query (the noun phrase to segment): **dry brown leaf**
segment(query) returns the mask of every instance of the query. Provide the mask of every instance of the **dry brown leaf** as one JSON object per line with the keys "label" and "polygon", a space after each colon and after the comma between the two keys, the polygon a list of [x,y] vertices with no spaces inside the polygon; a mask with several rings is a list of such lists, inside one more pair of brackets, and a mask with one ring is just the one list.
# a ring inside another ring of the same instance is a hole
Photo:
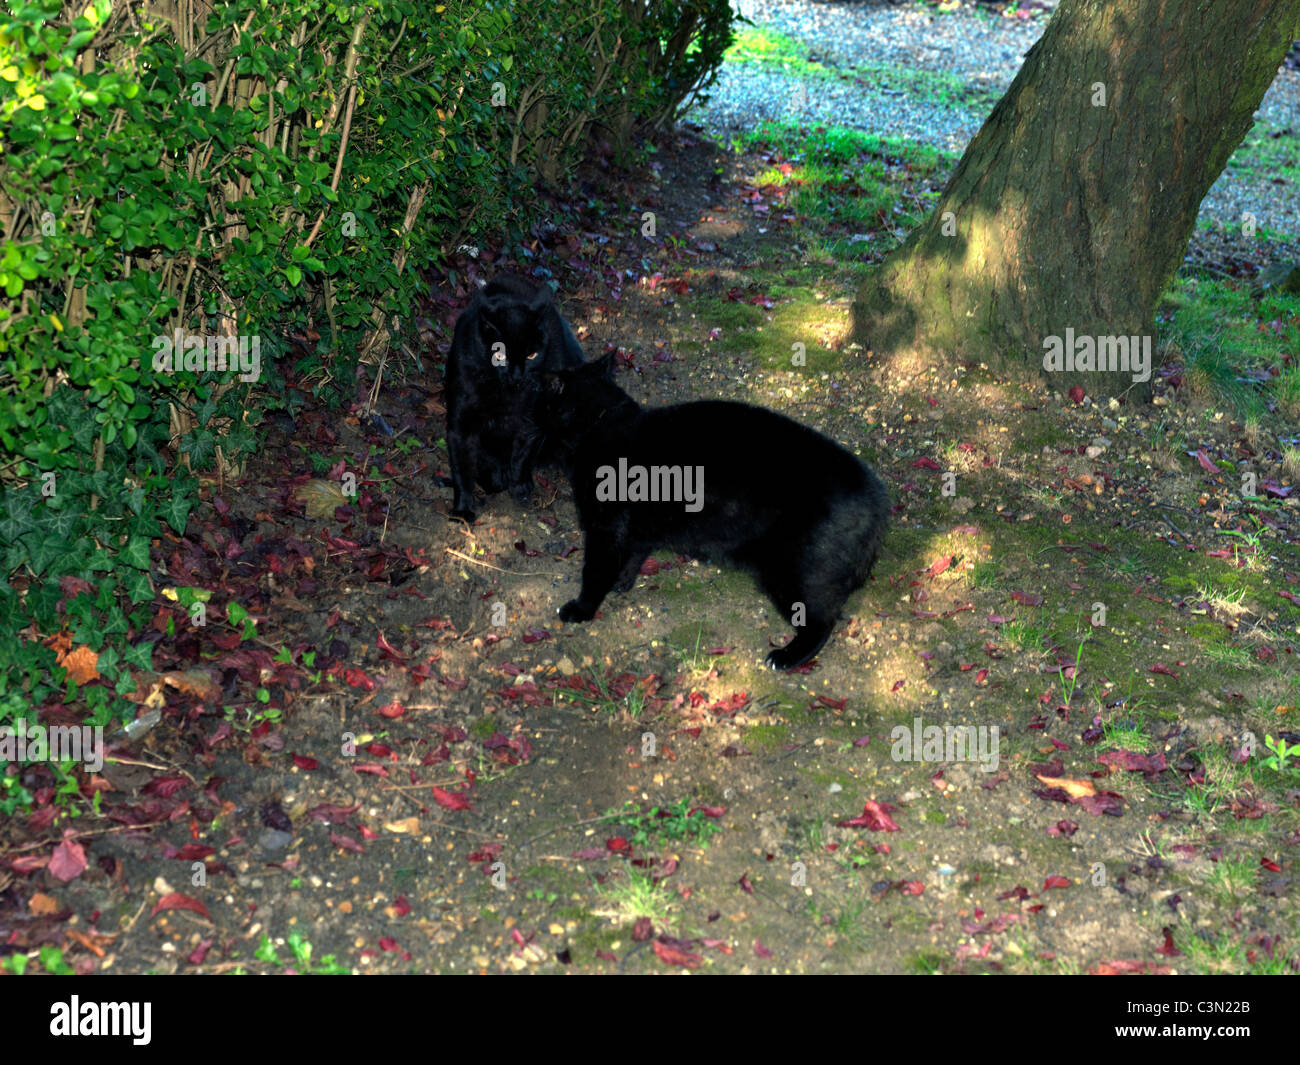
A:
{"label": "dry brown leaf", "polygon": [[1095,786],[1090,781],[1067,778],[1055,778],[1036,774],[1037,778],[1046,785],[1050,787],[1058,787],[1064,790],[1071,796],[1076,798],[1095,795],[1096,791]]}
{"label": "dry brown leaf", "polygon": [[59,664],[68,670],[68,677],[78,685],[83,685],[100,677],[97,668],[98,654],[86,646],[82,645],[70,651],[59,659]]}
{"label": "dry brown leaf", "polygon": [[217,699],[221,693],[221,687],[205,669],[192,669],[183,671],[170,671],[162,675],[163,682],[175,688],[184,694],[192,695],[201,699]]}
{"label": "dry brown leaf", "polygon": [[340,485],[335,482],[319,479],[313,479],[295,488],[294,499],[303,505],[306,516],[317,519],[331,517],[337,507],[349,504],[354,501],[344,495]]}
{"label": "dry brown leaf", "polygon": [[38,916],[48,916],[59,912],[59,905],[54,898],[42,892],[35,892],[29,900],[28,906],[31,913]]}

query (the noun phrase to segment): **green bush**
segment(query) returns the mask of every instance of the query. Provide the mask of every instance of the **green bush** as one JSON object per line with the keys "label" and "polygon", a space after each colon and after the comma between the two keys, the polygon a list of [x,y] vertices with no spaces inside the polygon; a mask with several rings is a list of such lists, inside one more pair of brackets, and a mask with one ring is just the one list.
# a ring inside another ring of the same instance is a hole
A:
{"label": "green bush", "polygon": [[[151,617],[150,548],[167,527],[182,537],[204,471],[233,475],[256,441],[258,417],[281,396],[286,336],[318,335],[316,364],[373,351],[460,242],[492,240],[527,230],[540,187],[564,182],[599,129],[629,148],[636,130],[669,122],[711,78],[731,35],[727,0],[598,0],[585,6],[520,0],[302,0],[231,0],[179,32],[140,3],[10,3],[0,22],[0,370],[0,548],[6,581],[0,588],[0,725],[40,703],[78,697],[101,724],[127,707],[117,696],[131,685],[123,664],[149,668],[148,644],[131,644]],[[58,664],[56,633],[97,652],[101,681],[77,687]],[[236,349],[259,359],[236,373],[207,361]]]}

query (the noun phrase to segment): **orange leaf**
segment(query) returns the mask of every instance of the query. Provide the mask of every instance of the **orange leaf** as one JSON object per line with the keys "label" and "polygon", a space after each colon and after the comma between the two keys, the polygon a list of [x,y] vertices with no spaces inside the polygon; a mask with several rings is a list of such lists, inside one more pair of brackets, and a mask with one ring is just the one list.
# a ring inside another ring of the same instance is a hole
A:
{"label": "orange leaf", "polygon": [[1074,798],[1096,795],[1096,789],[1090,781],[1067,778],[1055,778],[1036,774],[1037,778],[1049,787],[1058,787],[1063,789]]}
{"label": "orange leaf", "polygon": [[68,670],[68,677],[79,686],[97,679],[100,675],[97,670],[98,654],[86,646],[82,645],[75,648],[59,659],[59,664]]}
{"label": "orange leaf", "polygon": [[31,897],[28,904],[30,912],[37,916],[48,916],[59,912],[59,903],[49,895],[42,892],[36,892]]}
{"label": "orange leaf", "polygon": [[221,692],[220,686],[208,671],[201,669],[193,669],[184,671],[169,671],[161,676],[164,683],[173,687],[184,694],[210,700],[218,698]]}

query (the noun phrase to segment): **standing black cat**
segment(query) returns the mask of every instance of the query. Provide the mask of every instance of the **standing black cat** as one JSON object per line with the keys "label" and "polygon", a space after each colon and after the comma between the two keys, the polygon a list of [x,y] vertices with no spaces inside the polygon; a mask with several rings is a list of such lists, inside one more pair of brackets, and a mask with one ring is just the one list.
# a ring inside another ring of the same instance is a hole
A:
{"label": "standing black cat", "polygon": [[701,556],[716,555],[752,572],[780,612],[796,626],[796,636],[765,659],[770,667],[787,670],[811,660],[829,638],[846,599],[868,579],[882,542],[891,503],[879,478],[847,450],[813,430],[774,412],[735,402],[707,401],[643,410],[612,381],[612,356],[577,369],[546,374],[533,417],[563,447],[584,535],[585,556],[580,595],[558,609],[563,621],[589,621],[611,588],[629,591],[647,554],[665,547]]}
{"label": "standing black cat", "polygon": [[476,293],[457,320],[445,370],[445,391],[448,421],[447,439],[454,493],[452,517],[473,522],[475,482],[491,494],[509,488],[516,501],[527,502],[531,493],[533,466],[540,459],[543,440],[531,417],[541,371],[581,366],[585,360],[581,346],[556,308],[550,288],[511,274],[500,274]]}

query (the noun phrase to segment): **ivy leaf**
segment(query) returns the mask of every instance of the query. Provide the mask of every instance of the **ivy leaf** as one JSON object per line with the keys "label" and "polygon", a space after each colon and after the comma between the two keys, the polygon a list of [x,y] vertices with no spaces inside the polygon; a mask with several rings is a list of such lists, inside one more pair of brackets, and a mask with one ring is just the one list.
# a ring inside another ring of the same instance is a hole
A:
{"label": "ivy leaf", "polygon": [[194,502],[193,498],[177,492],[162,509],[161,517],[165,520],[175,533],[183,537],[188,519],[188,515],[192,509]]}
{"label": "ivy leaf", "polygon": [[141,536],[130,536],[120,556],[121,560],[138,570],[144,571],[148,569],[150,564],[149,547],[149,540]]}
{"label": "ivy leaf", "polygon": [[126,616],[118,607],[112,607],[102,625],[101,631],[106,636],[118,634],[125,634],[129,628]]}
{"label": "ivy leaf", "polygon": [[152,671],[152,651],[155,645],[149,641],[143,641],[137,644],[128,645],[123,648],[123,664],[133,666],[141,670]]}
{"label": "ivy leaf", "polygon": [[64,541],[48,536],[29,536],[26,541],[29,552],[29,564],[34,573],[39,574],[45,573],[49,569],[50,565],[59,559],[67,549],[67,545]]}
{"label": "ivy leaf", "polygon": [[110,680],[117,676],[121,657],[117,647],[111,644],[101,651],[96,662],[96,669],[101,675]]}
{"label": "ivy leaf", "polygon": [[130,573],[124,578],[123,587],[131,602],[137,604],[151,601],[154,595],[152,583],[147,572],[137,570]]}
{"label": "ivy leaf", "polygon": [[182,450],[190,455],[193,463],[200,468],[207,468],[210,464],[215,455],[215,439],[212,433],[206,430],[196,429],[189,434],[182,445]]}
{"label": "ivy leaf", "polygon": [[78,524],[79,516],[71,507],[57,509],[47,505],[40,508],[36,513],[32,524],[34,533],[46,540],[68,541],[74,539],[74,533]]}
{"label": "ivy leaf", "polygon": [[17,491],[5,492],[5,513],[0,518],[0,542],[14,543],[23,535],[36,529],[36,526],[32,519],[32,502],[25,493]]}

